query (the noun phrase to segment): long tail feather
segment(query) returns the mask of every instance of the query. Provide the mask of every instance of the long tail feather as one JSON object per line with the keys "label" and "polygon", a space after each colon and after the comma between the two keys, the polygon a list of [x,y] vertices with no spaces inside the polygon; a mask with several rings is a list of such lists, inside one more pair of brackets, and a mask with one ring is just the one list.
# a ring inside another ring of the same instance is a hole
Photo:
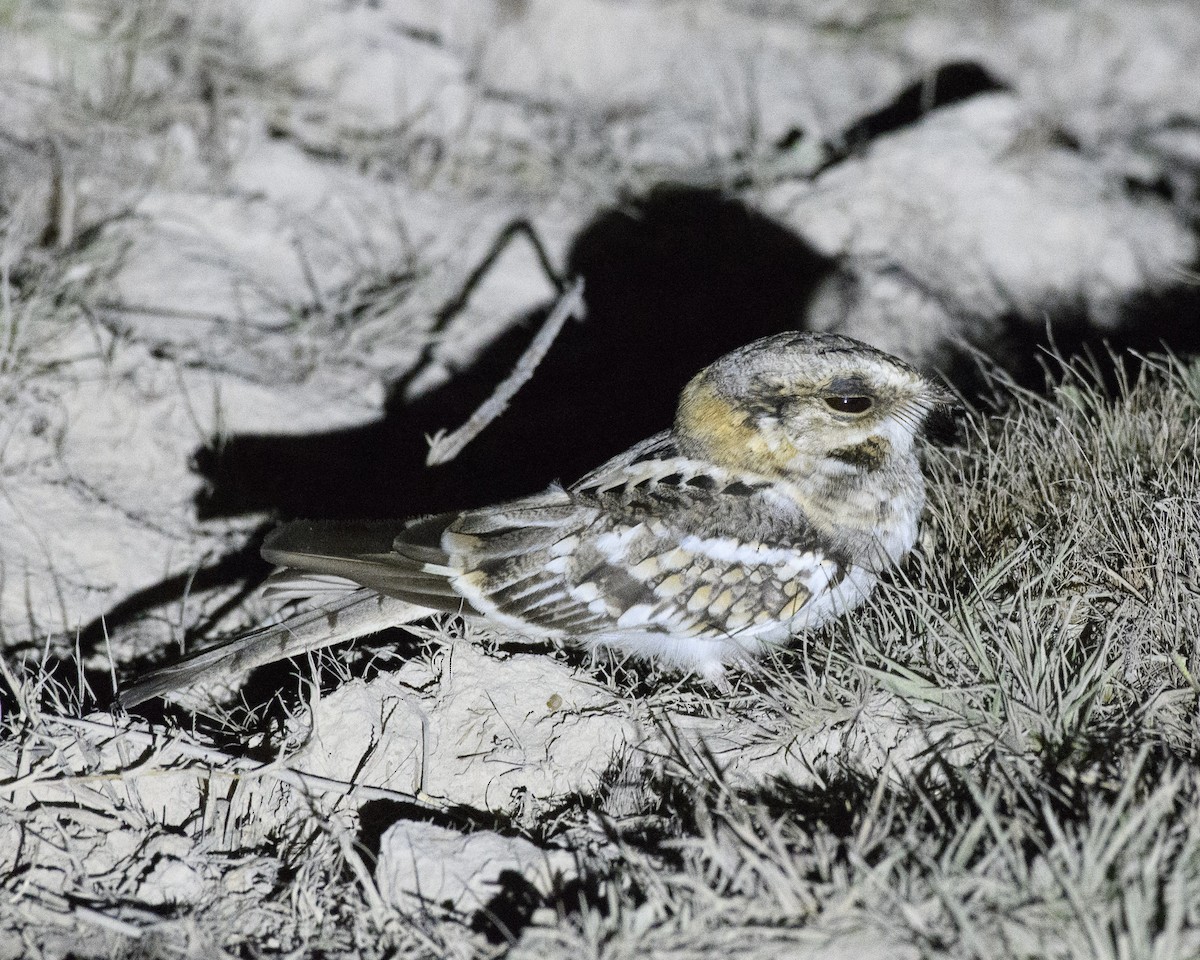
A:
{"label": "long tail feather", "polygon": [[264,665],[416,620],[428,615],[434,611],[404,601],[380,595],[373,590],[359,589],[337,602],[326,603],[322,607],[298,613],[278,624],[262,627],[152,671],[120,694],[120,702],[126,708],[189,686],[197,682],[230,679]]}

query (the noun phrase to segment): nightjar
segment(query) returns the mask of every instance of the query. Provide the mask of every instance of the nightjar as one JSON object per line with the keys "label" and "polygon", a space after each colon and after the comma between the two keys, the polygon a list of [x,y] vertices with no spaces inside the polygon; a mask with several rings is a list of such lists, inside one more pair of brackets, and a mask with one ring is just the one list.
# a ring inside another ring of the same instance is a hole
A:
{"label": "nightjar", "polygon": [[156,670],[134,683],[121,697],[126,707],[203,680],[226,679],[257,666],[443,611],[481,619],[514,634],[614,648],[723,682],[725,670],[849,610],[869,597],[881,572],[901,561],[914,544],[926,492],[914,442],[931,410],[953,402],[947,391],[902,361],[860,342],[836,335],[790,332],[763,338],[727,354],[697,374],[682,391],[673,427],[639,443],[573,484],[486,508],[446,513],[388,525],[295,521],[271,533],[262,555],[282,568],[267,582],[270,593],[310,598],[314,607]]}

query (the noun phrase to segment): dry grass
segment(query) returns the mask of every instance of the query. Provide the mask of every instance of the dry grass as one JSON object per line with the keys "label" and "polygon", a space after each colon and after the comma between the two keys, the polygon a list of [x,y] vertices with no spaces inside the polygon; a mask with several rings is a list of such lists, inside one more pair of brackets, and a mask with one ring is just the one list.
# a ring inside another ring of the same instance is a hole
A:
{"label": "dry grass", "polygon": [[[1200,602],[1200,364],[1161,358],[1139,363],[1109,392],[1087,366],[1057,369],[1045,397],[1002,388],[1004,409],[968,417],[958,444],[929,450],[930,505],[921,551],[862,610],[780,654],[725,699],[686,679],[600,665],[594,673],[628,714],[660,723],[649,748],[621,751],[596,795],[568,796],[525,822],[508,811],[442,811],[457,826],[527,835],[574,851],[581,875],[551,896],[507,904],[489,919],[385,905],[372,875],[357,802],[325,783],[299,779],[261,750],[284,736],[242,714],[218,714],[185,730],[147,730],[88,716],[83,664],[0,660],[0,958],[232,956],[511,957],[1174,957],[1200,954]],[[34,384],[50,395],[71,390],[69,343],[89,342],[102,361],[124,335],[100,336],[92,319],[125,252],[122,230],[139,198],[160,187],[221,190],[242,125],[268,115],[307,152],[413,185],[545,197],[567,180],[604,196],[676,173],[623,156],[619,132],[641,118],[546,110],[520,136],[432,145],[416,124],[372,137],[343,126],[333,103],[295,85],[289,63],[267,63],[225,4],[71,3],[68,18],[13,0],[0,3],[0,32],[46,40],[60,55],[54,82],[36,90],[0,70],[0,93],[38,123],[0,144],[0,422],[0,480],[38,464],[4,457]],[[394,251],[346,242],[343,285],[318,276],[282,308],[297,320],[263,351],[298,351],[289,334],[306,337],[296,369],[394,337],[407,348],[414,308],[405,299],[435,272],[398,216]],[[205,146],[195,166],[178,165],[169,130]],[[486,129],[490,106],[481,93],[471,121]],[[691,165],[711,179],[704,148]]]}
{"label": "dry grass", "polygon": [[[781,777],[751,789],[683,739],[641,799],[653,827],[640,831],[614,820],[605,855],[585,869],[584,882],[519,932],[517,956],[761,956],[848,942],[938,956],[1173,957],[1200,949],[1200,778],[1197,771],[1195,605],[1190,584],[1200,520],[1195,496],[1200,367],[1156,359],[1109,400],[1073,370],[1049,398],[1018,396],[1003,414],[971,418],[962,444],[930,452],[931,500],[924,550],[866,609],[779,659],[728,702],[702,706],[729,726],[751,718],[785,749],[832,722],[851,741],[855,727],[879,722],[882,695],[896,748],[882,764],[868,754],[826,754],[810,779]],[[192,769],[199,780],[237,783],[233,766],[187,756],[168,737],[140,747],[80,732],[56,719],[74,712],[69,693],[39,689],[36,673],[23,680],[9,675],[5,798],[0,810],[7,843],[5,926],[41,936],[102,927],[118,956],[134,931],[185,951],[207,942],[238,956],[257,948],[346,956],[429,955],[492,949],[458,922],[385,908],[354,858],[346,805],[314,795],[266,835],[255,835],[252,812],[275,796],[251,780],[219,815],[201,788],[195,816],[167,833],[136,794],[165,770]],[[137,873],[179,865],[181,901],[151,911],[134,896]],[[590,816],[585,799],[542,829],[548,839],[576,836]],[[702,689],[672,688],[642,698],[678,713]],[[230,869],[253,880],[230,894]]]}
{"label": "dry grass", "polygon": [[889,763],[873,770],[835,755],[820,772],[821,786],[782,782],[762,791],[741,791],[702,757],[677,758],[681,825],[673,856],[633,857],[624,877],[640,894],[618,893],[619,909],[578,917],[571,950],[603,956],[602,942],[622,943],[612,954],[770,955],[766,941],[808,942],[819,935],[869,930],[884,956],[903,945],[920,955],[1130,957],[1191,955],[1200,945],[1196,899],[1200,886],[1196,705],[1195,593],[1190,585],[1200,521],[1196,482],[1200,367],[1156,359],[1110,401],[1078,370],[1067,371],[1051,398],[1019,396],[1002,415],[972,420],[963,445],[930,454],[932,499],[923,555],[865,610],[808,645],[808,653],[764,681],[759,694],[784,743],[826,723],[840,704],[846,724],[870,723],[869,697],[889,693],[904,734]]}

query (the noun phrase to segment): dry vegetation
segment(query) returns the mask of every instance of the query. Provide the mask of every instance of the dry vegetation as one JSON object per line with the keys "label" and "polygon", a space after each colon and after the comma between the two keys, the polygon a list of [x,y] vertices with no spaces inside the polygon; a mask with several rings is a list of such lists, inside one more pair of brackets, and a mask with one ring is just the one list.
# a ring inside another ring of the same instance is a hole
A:
{"label": "dry vegetation", "polygon": [[[969,414],[953,444],[928,448],[929,508],[920,552],[866,607],[739,680],[731,696],[642,668],[583,664],[561,652],[511,654],[449,620],[413,643],[411,672],[446,670],[442,642],[485,644],[497,674],[533,655],[564,676],[592,678],[586,714],[651,731],[617,752],[591,788],[486,809],[401,789],[364,789],[354,777],[300,775],[326,687],[289,700],[292,716],[202,715],[187,729],[95,714],[91,681],[132,652],[88,659],[73,652],[70,630],[91,587],[76,569],[55,568],[52,588],[15,563],[16,533],[0,531],[0,579],[26,599],[26,622],[8,617],[0,664],[0,958],[17,957],[807,957],[1173,958],[1200,954],[1200,466],[1200,365],[1161,356],[1119,364],[1115,387],[1100,388],[1111,359],[1053,368],[1044,396],[997,383],[998,406]],[[220,190],[240,130],[270,116],[310,154],[337,147],[366,175],[475,196],[486,173],[514,196],[543,195],[554,181],[611,195],[647,174],[624,164],[597,117],[545,118],[521,134],[422,154],[418,133],[397,127],[386,144],[339,125],[336,109],[296,81],[293,66],[262,54],[222,5],[10,2],[0,2],[0,44],[38,43],[57,58],[44,84],[0,72],[16,120],[0,135],[0,498],[20,503],[28,490],[77,492],[89,475],[71,455],[70,398],[91,384],[167,410],[193,432],[167,451],[182,479],[187,450],[223,424],[192,406],[192,371],[217,367],[229,342],[261,360],[259,383],[304,383],[323,357],[336,367],[381,338],[396,349],[361,362],[382,370],[422,337],[421,306],[444,293],[443,255],[406,237],[401,260],[365,244],[321,261],[337,281],[285,297],[258,291],[288,321],[268,334],[222,327],[147,350],[144,330],[112,325],[112,279],[124,265],[142,200],[156,190]],[[527,839],[546,851],[556,875],[544,883],[510,878],[482,911],[382,891],[371,818]],[[174,512],[132,517],[189,558],[240,537],[245,525],[204,526],[187,519],[187,495],[175,491]],[[370,290],[399,270],[426,299],[382,301]],[[135,643],[164,645],[179,625],[173,613]],[[47,617],[43,596],[57,597],[59,615]],[[328,248],[345,239],[326,224]]]}
{"label": "dry vegetation", "polygon": [[[731,779],[712,755],[668,734],[633,811],[609,818],[597,797],[568,802],[552,819],[509,829],[579,853],[581,877],[539,904],[511,904],[495,925],[516,927],[516,956],[766,956],[832,941],[834,951],[960,956],[1176,957],[1200,949],[1200,839],[1194,570],[1200,517],[1196,499],[1200,369],[1175,360],[1149,361],[1111,400],[1071,371],[1050,398],[1018,396],[1002,414],[973,417],[960,445],[929,451],[932,500],[922,554],[867,609],[782,656],[727,700],[698,704],[705,690],[616,678],[617,689],[662,718],[700,711],[728,727],[752,722],[781,753],[799,747],[812,729],[837,730],[846,742],[884,724],[895,745],[889,754],[825,752],[801,775],[747,788]],[[72,722],[79,705],[32,669],[22,678],[6,672],[4,833],[5,929],[54,955],[82,931],[97,944],[86,955],[170,955],[220,947],[232,955],[299,951],[340,956],[438,956],[509,950],[502,931],[477,932],[431,908],[407,913],[383,903],[352,833],[352,804],[302,782],[284,783],[213,748],[189,751],[186,734],[104,733],[104,721]],[[164,771],[182,771],[196,811],[180,828],[164,828],[155,815]],[[253,822],[290,789],[292,814],[260,837]],[[157,872],[163,903],[145,903],[148,886],[134,871]]]}

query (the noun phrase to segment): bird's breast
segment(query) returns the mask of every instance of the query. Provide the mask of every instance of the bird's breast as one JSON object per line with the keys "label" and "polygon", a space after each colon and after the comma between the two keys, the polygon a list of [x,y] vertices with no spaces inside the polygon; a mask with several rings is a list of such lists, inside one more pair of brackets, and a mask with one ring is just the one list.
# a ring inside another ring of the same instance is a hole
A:
{"label": "bird's breast", "polygon": [[879,468],[860,467],[847,472],[845,459],[831,458],[800,480],[781,486],[780,490],[790,497],[830,546],[852,563],[877,571],[902,559],[916,540],[919,518],[924,505],[924,481],[915,457],[892,454]]}

